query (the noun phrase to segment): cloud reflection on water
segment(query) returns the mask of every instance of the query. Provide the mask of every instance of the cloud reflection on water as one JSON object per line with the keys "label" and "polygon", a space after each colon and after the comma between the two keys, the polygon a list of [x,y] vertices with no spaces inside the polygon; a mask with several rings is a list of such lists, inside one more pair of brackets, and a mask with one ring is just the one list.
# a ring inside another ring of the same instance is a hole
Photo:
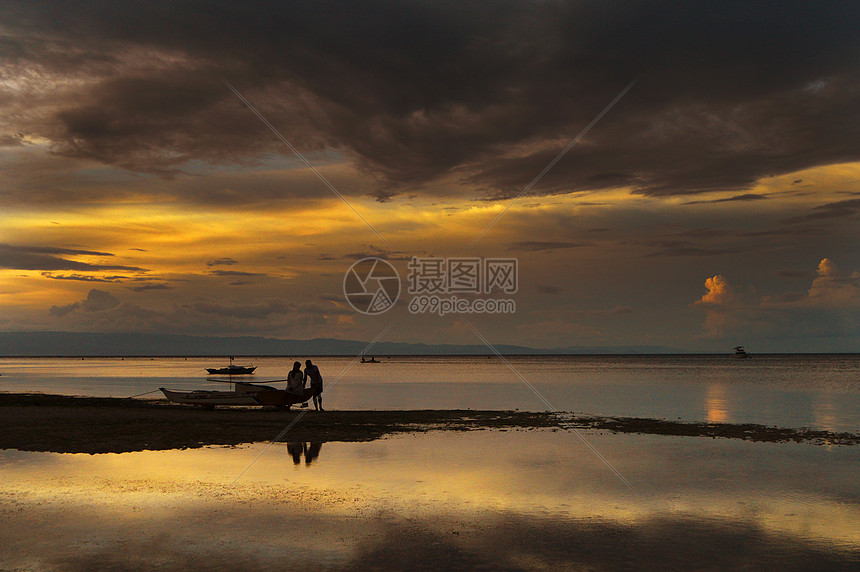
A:
{"label": "cloud reflection on water", "polygon": [[[636,494],[618,485],[599,462],[562,432],[542,431],[475,432],[396,437],[367,443],[326,443],[313,454],[314,443],[278,443],[234,486],[228,485],[262,446],[94,455],[2,452],[0,509],[11,521],[2,533],[5,550],[0,566],[84,568],[196,567],[262,569],[287,565],[312,565],[330,569],[440,569],[642,568],[689,569],[706,565],[729,570],[747,564],[777,568],[845,569],[858,549],[857,453],[850,447],[750,443],[710,439],[594,434],[589,438],[636,483]],[[297,451],[306,462],[294,464]]]}

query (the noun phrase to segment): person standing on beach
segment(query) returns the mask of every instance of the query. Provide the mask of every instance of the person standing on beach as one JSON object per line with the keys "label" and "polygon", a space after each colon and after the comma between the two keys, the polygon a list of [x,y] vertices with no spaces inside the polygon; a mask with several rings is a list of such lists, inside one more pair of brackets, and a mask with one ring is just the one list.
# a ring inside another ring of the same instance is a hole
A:
{"label": "person standing on beach", "polygon": [[310,377],[310,387],[313,391],[313,402],[316,410],[320,411],[324,411],[322,404],[323,381],[318,367],[314,365],[309,358],[306,362],[306,367],[304,373],[304,378],[305,382]]}
{"label": "person standing on beach", "polygon": [[287,380],[287,391],[299,395],[303,395],[305,380],[306,379],[301,370],[301,362],[295,361],[292,370],[288,373]]}

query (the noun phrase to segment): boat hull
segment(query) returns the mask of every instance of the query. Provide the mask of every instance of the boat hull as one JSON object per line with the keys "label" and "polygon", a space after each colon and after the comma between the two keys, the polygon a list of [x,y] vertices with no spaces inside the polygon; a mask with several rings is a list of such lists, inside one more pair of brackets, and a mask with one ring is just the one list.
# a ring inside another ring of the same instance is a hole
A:
{"label": "boat hull", "polygon": [[209,407],[218,406],[273,406],[284,407],[310,400],[313,394],[313,390],[305,389],[302,395],[267,387],[263,387],[258,390],[249,391],[245,388],[237,391],[213,391],[209,390],[179,391],[163,388],[159,388],[168,400],[176,403]]}
{"label": "boat hull", "polygon": [[235,367],[231,368],[227,367],[223,368],[206,368],[208,373],[214,375],[245,375],[252,374],[256,368],[256,366],[251,367]]}

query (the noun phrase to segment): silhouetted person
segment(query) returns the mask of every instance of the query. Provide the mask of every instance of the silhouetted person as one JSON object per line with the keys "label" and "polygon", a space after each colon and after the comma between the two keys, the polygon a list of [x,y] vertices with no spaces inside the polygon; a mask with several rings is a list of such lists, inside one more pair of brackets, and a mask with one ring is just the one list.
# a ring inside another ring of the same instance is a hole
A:
{"label": "silhouetted person", "polygon": [[311,360],[307,360],[304,375],[304,380],[310,379],[310,387],[313,391],[313,402],[316,410],[320,411],[324,411],[322,404],[323,380],[318,367],[312,364]]}
{"label": "silhouetted person", "polygon": [[305,464],[310,465],[319,455],[321,448],[322,442],[311,442],[308,446],[305,451]]}
{"label": "silhouetted person", "polygon": [[304,442],[287,442],[287,449],[288,453],[292,456],[293,461],[295,465],[299,465],[301,462],[301,457],[303,453],[304,449]]}
{"label": "silhouetted person", "polygon": [[303,373],[301,370],[301,363],[298,361],[294,362],[293,369],[287,374],[287,391],[299,395],[303,394],[305,378]]}

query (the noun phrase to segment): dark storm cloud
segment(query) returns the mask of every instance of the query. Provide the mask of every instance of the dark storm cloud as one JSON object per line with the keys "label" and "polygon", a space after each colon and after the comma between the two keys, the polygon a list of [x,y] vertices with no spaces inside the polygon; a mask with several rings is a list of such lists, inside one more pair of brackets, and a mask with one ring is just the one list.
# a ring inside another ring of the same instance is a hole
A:
{"label": "dark storm cloud", "polygon": [[51,316],[59,317],[63,317],[78,309],[80,306],[80,302],[74,302],[74,303],[66,305],[59,306],[55,305],[51,306],[48,311]]}
{"label": "dark storm cloud", "polygon": [[49,314],[56,317],[63,317],[76,310],[81,309],[87,312],[100,312],[114,308],[121,304],[121,300],[106,291],[91,289],[86,299],[63,306],[52,306],[49,310]]}
{"label": "dark storm cloud", "polygon": [[790,233],[786,233],[785,228],[775,228],[760,230],[740,232],[738,236],[750,238],[760,237],[761,238],[766,237],[775,238],[784,237],[788,234],[797,237],[816,237],[825,236],[829,233],[828,229],[816,226],[797,226],[792,228]]}
{"label": "dark storm cloud", "polygon": [[772,221],[763,218],[757,223],[763,227],[755,230],[743,230],[729,224],[726,228],[704,227],[686,228],[676,223],[661,226],[658,231],[648,236],[634,240],[633,243],[652,249],[648,256],[684,256],[705,257],[744,253],[755,251],[765,251],[792,246],[801,246],[819,242],[815,240],[832,234],[833,230],[824,226],[798,225],[788,228],[782,223],[769,225]]}
{"label": "dark storm cloud", "polygon": [[860,212],[860,199],[851,199],[829,203],[815,207],[807,214],[787,219],[783,222],[790,223],[798,223],[819,221],[854,216]]}
{"label": "dark storm cloud", "polygon": [[56,280],[66,280],[92,282],[110,282],[110,283],[122,281],[126,277],[120,276],[99,276],[75,274],[61,275],[55,275],[50,272],[43,272],[41,276]]}
{"label": "dark storm cloud", "polygon": [[[380,184],[372,191],[383,200],[405,187],[453,174],[478,186],[487,197],[515,195],[634,77],[638,84],[532,191],[538,195],[629,186],[648,196],[743,190],[764,176],[860,158],[855,120],[860,102],[858,71],[860,8],[856,3],[765,2],[736,4],[583,2],[557,3],[358,2],[340,3],[320,1],[265,4],[169,2],[22,3],[1,7],[3,63],[12,74],[34,70],[48,78],[83,78],[83,82],[42,89],[57,96],[14,121],[3,137],[48,136],[56,151],[134,170],[171,176],[198,163],[244,163],[260,159],[264,153],[289,153],[221,82],[227,78],[303,152],[330,149],[344,153]],[[22,108],[23,103],[7,92],[2,101]]]}
{"label": "dark storm cloud", "polygon": [[507,250],[517,251],[535,252],[584,247],[593,245],[591,243],[583,242],[548,241],[522,241],[509,244]]}
{"label": "dark storm cloud", "polygon": [[118,265],[107,265],[86,263],[62,258],[58,254],[69,255],[112,256],[112,254],[85,250],[45,247],[22,246],[0,243],[0,268],[24,270],[38,270],[51,271],[62,270],[85,271],[120,270],[131,271],[145,271],[142,268]]}
{"label": "dark storm cloud", "polygon": [[717,199],[695,201],[691,201],[684,203],[685,205],[708,204],[730,202],[735,202],[739,201],[743,202],[752,201],[765,200],[769,198],[768,196],[760,194],[748,193],[747,194],[737,195],[729,197]]}
{"label": "dark storm cloud", "polygon": [[206,263],[208,267],[220,265],[234,265],[238,263],[237,261],[231,258],[218,258],[220,259],[211,260]]}
{"label": "dark storm cloud", "polygon": [[113,254],[104,252],[54,247],[17,246],[5,243],[0,243],[0,249],[15,252],[23,252],[37,254],[64,255],[80,255],[103,256],[113,256]]}
{"label": "dark storm cloud", "polygon": [[420,252],[412,254],[402,251],[397,251],[381,249],[376,247],[371,244],[368,251],[347,253],[339,258],[350,260],[361,260],[367,258],[377,258],[392,261],[410,261],[415,254],[423,254]]}
{"label": "dark storm cloud", "polygon": [[661,241],[655,244],[659,250],[650,254],[649,256],[718,256],[745,252],[756,249],[754,246],[732,246],[711,248],[700,246],[696,246],[684,241]]}
{"label": "dark storm cloud", "polygon": [[654,250],[647,256],[682,256],[705,257],[746,252],[762,248],[765,244],[761,238],[754,240],[729,230],[704,227],[662,233],[643,240],[642,244]]}
{"label": "dark storm cloud", "polygon": [[259,319],[266,318],[272,315],[285,314],[296,310],[296,306],[285,302],[281,300],[269,300],[255,304],[235,305],[212,302],[200,302],[183,305],[183,307],[200,313],[209,314],[217,314],[221,316],[234,317],[246,319]]}
{"label": "dark storm cloud", "polygon": [[139,285],[129,287],[132,291],[140,292],[154,290],[168,290],[173,288],[166,283],[147,283]]}
{"label": "dark storm cloud", "polygon": [[210,274],[221,277],[245,277],[266,276],[266,274],[261,273],[257,273],[242,271],[218,270],[209,271]]}

